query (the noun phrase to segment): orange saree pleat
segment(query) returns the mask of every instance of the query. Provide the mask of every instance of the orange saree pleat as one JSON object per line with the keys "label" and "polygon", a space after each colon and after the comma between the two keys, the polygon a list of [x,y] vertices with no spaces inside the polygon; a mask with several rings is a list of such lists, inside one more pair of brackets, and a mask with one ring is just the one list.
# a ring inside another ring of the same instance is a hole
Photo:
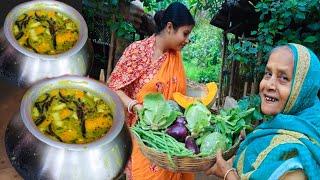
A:
{"label": "orange saree pleat", "polygon": [[[159,92],[163,94],[166,99],[171,99],[173,92],[180,92],[185,94],[186,90],[186,78],[182,61],[181,54],[178,52],[169,52],[167,59],[163,63],[158,72],[150,82],[144,85],[138,93],[136,99],[142,104],[144,96],[150,93],[154,93]],[[132,180],[141,180],[145,179],[156,180],[162,180],[166,179],[171,180],[194,180],[194,173],[177,173],[166,170],[161,168],[154,165],[146,158],[143,155],[138,147],[137,142],[133,139],[132,165]]]}
{"label": "orange saree pleat", "polygon": [[173,92],[180,92],[184,94],[185,94],[186,90],[186,78],[182,61],[181,54],[178,52],[169,52],[166,59],[163,63],[158,72],[150,82],[144,85],[138,93],[137,92],[136,98],[141,104],[143,101],[144,96],[150,93],[154,93],[159,92],[163,94],[166,99],[171,99],[172,97]]}

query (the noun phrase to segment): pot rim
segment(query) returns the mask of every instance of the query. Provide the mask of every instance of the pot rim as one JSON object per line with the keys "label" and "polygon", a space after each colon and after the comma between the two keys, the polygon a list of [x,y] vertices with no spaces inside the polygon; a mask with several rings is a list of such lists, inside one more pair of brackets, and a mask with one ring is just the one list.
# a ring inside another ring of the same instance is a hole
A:
{"label": "pot rim", "polygon": [[[22,3],[13,8],[6,16],[3,29],[4,29],[4,33],[7,40],[13,47],[23,54],[33,58],[44,60],[61,60],[65,57],[68,57],[73,55],[80,51],[85,44],[88,38],[88,30],[86,22],[82,16],[77,10],[70,6],[62,2],[57,1],[53,0],[36,0]],[[12,30],[13,25],[17,17],[23,13],[31,10],[35,10],[37,9],[48,9],[57,11],[67,15],[71,19],[78,25],[79,29],[79,38],[75,45],[70,49],[64,52],[59,54],[51,55],[39,54],[28,50],[21,46],[17,41],[13,35]]]}
{"label": "pot rim", "polygon": [[[91,148],[99,147],[106,144],[111,143],[118,135],[121,131],[124,125],[125,116],[123,104],[117,94],[110,89],[105,85],[98,81],[86,77],[71,75],[66,75],[55,78],[45,79],[40,81],[31,87],[24,95],[21,102],[20,108],[20,112],[21,118],[28,131],[34,135],[37,139],[49,145],[54,147],[59,148],[70,150],[82,151]],[[84,90],[87,90],[103,99],[104,100],[108,99],[114,101],[114,107],[112,108],[113,112],[113,121],[112,126],[108,132],[102,137],[90,143],[84,144],[69,144],[56,141],[51,139],[39,131],[39,130],[33,121],[31,117],[32,106],[37,97],[44,92],[50,90],[58,88],[76,88]],[[59,82],[64,83],[70,83],[69,86],[59,85]],[[98,88],[92,88],[92,86],[96,87]]]}

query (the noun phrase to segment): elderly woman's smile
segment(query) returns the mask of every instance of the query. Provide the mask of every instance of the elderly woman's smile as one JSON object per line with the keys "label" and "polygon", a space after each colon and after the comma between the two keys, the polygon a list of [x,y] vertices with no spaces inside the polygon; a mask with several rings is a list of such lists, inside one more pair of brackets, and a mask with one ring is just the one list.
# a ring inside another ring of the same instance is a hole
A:
{"label": "elderly woman's smile", "polygon": [[274,50],[271,54],[269,58],[268,63],[266,67],[264,76],[260,84],[261,109],[264,114],[270,115],[274,115],[282,111],[286,103],[290,93],[291,88],[293,71],[294,65],[292,53],[289,49],[290,48],[282,47]]}
{"label": "elderly woman's smile", "polygon": [[278,98],[266,95],[264,95],[265,97],[266,102],[269,103],[273,103],[277,101],[279,101]]}

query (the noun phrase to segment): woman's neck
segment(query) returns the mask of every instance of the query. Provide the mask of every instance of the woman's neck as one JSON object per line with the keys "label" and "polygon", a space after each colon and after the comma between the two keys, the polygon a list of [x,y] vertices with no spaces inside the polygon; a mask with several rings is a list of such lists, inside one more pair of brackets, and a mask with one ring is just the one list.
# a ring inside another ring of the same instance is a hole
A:
{"label": "woman's neck", "polygon": [[166,52],[168,50],[165,46],[165,39],[163,35],[161,34],[159,34],[155,36],[155,52],[162,54]]}

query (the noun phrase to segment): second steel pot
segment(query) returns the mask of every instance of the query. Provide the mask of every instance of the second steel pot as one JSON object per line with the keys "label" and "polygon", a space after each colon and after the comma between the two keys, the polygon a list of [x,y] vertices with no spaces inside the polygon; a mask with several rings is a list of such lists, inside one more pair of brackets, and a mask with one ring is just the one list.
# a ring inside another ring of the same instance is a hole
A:
{"label": "second steel pot", "polygon": [[[56,77],[67,74],[84,76],[88,74],[93,60],[93,49],[91,43],[88,39],[88,29],[85,21],[79,12],[73,8],[59,1],[47,0],[41,0],[37,1],[33,1],[22,3],[12,9],[6,17],[4,25],[0,30],[0,78],[8,80],[21,87],[27,87],[42,79]],[[14,24],[17,17],[25,12],[36,9],[46,9],[53,10],[64,13],[74,21],[79,26],[79,39],[73,48],[63,53],[55,55],[45,55],[32,52],[19,45],[12,33],[13,24]]]}
{"label": "second steel pot", "polygon": [[[45,80],[37,83],[28,90],[24,96],[21,103],[20,110],[10,122],[5,133],[5,144],[8,155],[12,165],[24,179],[48,179],[53,180],[57,179],[76,180],[101,180],[117,178],[123,171],[131,153],[132,144],[129,131],[125,123],[125,117],[124,108],[120,99],[117,95],[103,84],[97,81],[88,78],[77,76],[62,76],[62,77]],[[68,144],[52,140],[40,132],[31,117],[32,105],[40,94],[49,90],[57,88],[74,88],[87,91],[100,97],[109,104],[113,117],[113,123],[111,128],[105,136],[93,142],[86,144]]]}

